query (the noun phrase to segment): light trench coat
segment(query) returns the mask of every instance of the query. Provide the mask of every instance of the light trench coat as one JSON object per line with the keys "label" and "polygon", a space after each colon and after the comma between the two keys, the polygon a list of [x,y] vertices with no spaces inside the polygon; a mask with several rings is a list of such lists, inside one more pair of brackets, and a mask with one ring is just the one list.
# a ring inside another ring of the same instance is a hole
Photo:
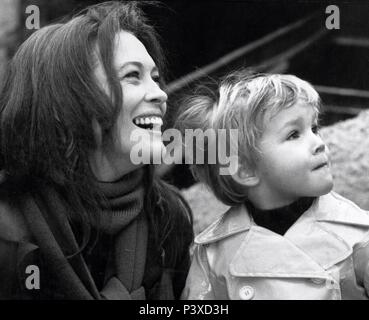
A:
{"label": "light trench coat", "polygon": [[181,299],[264,299],[268,300],[281,299],[331,300],[350,299],[369,299],[369,212],[361,209],[350,201],[332,192],[317,199],[312,205],[283,236],[255,224],[244,206],[233,207],[194,239],[196,244],[191,267]]}

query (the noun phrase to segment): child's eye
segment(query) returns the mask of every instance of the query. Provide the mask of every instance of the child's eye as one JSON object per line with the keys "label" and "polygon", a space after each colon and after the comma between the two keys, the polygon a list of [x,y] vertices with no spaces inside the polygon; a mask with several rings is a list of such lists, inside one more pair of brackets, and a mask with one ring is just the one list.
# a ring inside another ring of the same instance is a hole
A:
{"label": "child's eye", "polygon": [[287,137],[287,140],[293,140],[299,138],[299,132],[297,130],[293,130]]}
{"label": "child's eye", "polygon": [[312,132],[316,134],[318,134],[320,130],[320,127],[317,125],[313,125],[312,128]]}

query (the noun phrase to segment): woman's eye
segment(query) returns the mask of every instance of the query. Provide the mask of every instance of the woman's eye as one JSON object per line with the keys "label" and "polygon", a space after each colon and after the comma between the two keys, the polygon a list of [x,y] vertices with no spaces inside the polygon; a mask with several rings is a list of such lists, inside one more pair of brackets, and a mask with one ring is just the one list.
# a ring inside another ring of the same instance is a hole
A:
{"label": "woman's eye", "polygon": [[155,83],[160,83],[161,78],[160,75],[156,75],[152,76],[153,81],[157,82]]}
{"label": "woman's eye", "polygon": [[128,78],[139,79],[140,75],[138,71],[134,71],[130,72],[124,75],[123,78]]}
{"label": "woman's eye", "polygon": [[288,135],[287,140],[293,140],[298,138],[299,136],[299,132],[296,130],[293,131]]}

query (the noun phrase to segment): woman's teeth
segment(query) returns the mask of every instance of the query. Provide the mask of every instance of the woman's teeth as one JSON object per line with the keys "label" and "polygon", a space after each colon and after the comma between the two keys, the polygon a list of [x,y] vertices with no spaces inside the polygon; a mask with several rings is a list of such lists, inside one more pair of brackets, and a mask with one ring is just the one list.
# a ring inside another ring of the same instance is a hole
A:
{"label": "woman's teeth", "polygon": [[163,124],[162,118],[158,117],[138,117],[133,120],[134,124],[140,127],[140,128],[152,130],[155,128],[156,130],[159,129],[160,131],[160,128]]}

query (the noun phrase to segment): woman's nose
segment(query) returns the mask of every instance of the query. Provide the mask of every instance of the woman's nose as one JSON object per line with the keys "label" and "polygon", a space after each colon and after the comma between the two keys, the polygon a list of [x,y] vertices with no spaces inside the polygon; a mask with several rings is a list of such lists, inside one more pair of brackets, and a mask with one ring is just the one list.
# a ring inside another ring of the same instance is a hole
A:
{"label": "woman's nose", "polygon": [[158,83],[153,80],[151,80],[149,86],[148,84],[146,95],[146,99],[151,102],[159,104],[162,104],[166,102],[168,98],[167,94],[161,89]]}

